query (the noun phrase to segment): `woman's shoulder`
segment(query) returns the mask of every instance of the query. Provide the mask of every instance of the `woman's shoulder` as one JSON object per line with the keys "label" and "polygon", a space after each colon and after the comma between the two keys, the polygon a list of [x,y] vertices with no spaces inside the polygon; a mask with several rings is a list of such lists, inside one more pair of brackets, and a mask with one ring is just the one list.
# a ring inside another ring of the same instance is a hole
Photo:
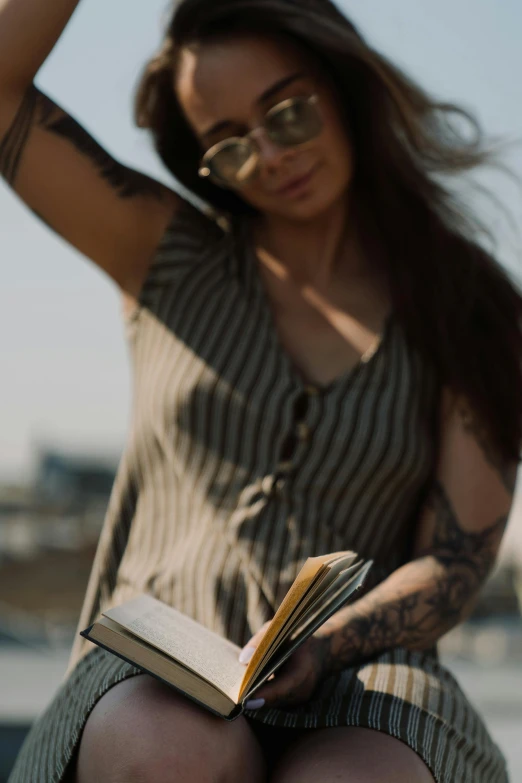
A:
{"label": "woman's shoulder", "polygon": [[207,207],[194,204],[183,198],[174,210],[151,260],[149,276],[159,274],[162,280],[176,274],[185,267],[194,265],[198,258],[211,252],[219,252],[221,244],[229,235],[231,228],[226,218],[213,212]]}
{"label": "woman's shoulder", "polygon": [[204,248],[206,243],[224,238],[232,229],[232,221],[224,215],[215,212],[207,206],[194,204],[186,199],[181,199],[174,210],[158,248],[159,251],[167,246],[173,249],[186,243],[195,248]]}
{"label": "woman's shoulder", "polygon": [[212,258],[218,259],[227,257],[229,244],[233,240],[238,227],[236,222],[204,205],[195,204],[182,197],[173,210],[162,235],[151,257],[147,271],[138,291],[123,295],[123,313],[126,321],[134,320],[136,313],[149,304],[150,297],[154,297],[158,289],[177,288],[179,282],[187,274],[198,269],[202,262],[210,262]]}

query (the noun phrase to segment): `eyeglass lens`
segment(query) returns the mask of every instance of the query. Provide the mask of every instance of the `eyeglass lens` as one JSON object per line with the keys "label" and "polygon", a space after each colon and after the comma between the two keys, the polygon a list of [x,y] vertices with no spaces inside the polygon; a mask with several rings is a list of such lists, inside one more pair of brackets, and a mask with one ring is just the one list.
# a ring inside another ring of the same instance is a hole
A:
{"label": "eyeglass lens", "polygon": [[[296,99],[280,109],[268,115],[265,121],[265,127],[269,136],[274,142],[283,146],[294,146],[305,143],[315,137],[320,132],[322,125],[320,116],[315,107],[306,99]],[[213,173],[223,180],[240,184],[248,180],[256,170],[258,161],[258,154],[256,146],[248,139],[242,139],[230,143],[221,148],[207,163]]]}

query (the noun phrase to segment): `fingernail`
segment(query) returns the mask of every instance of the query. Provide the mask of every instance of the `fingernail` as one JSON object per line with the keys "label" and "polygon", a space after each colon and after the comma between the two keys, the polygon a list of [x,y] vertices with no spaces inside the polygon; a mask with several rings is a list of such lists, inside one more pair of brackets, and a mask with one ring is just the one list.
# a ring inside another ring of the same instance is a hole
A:
{"label": "fingernail", "polygon": [[256,649],[256,648],[250,646],[246,646],[241,652],[239,656],[239,662],[243,664],[247,664],[251,659]]}
{"label": "fingernail", "polygon": [[261,698],[260,699],[256,699],[248,700],[245,704],[245,708],[251,710],[255,710],[261,708],[265,703],[265,699]]}

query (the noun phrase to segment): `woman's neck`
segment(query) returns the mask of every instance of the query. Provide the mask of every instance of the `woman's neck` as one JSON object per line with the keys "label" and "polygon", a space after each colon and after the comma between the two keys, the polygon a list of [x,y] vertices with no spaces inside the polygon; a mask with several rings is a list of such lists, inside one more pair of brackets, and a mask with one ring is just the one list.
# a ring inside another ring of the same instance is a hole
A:
{"label": "woman's neck", "polygon": [[340,204],[316,219],[304,222],[293,222],[274,217],[254,219],[252,229],[252,236],[259,262],[267,268],[282,281],[287,280],[299,288],[310,287],[320,291],[327,291],[341,278],[359,277],[366,272],[367,267],[355,231],[351,229],[346,204]]}

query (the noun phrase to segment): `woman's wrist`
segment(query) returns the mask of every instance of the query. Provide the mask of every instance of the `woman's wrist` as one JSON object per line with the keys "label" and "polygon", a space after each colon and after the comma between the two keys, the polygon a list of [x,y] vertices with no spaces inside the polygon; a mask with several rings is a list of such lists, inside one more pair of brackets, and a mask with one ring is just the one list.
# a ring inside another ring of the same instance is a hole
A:
{"label": "woman's wrist", "polygon": [[[344,623],[336,623],[332,618],[327,623],[319,628],[312,637],[316,645],[318,652],[318,657],[322,661],[324,678],[343,669],[350,665],[352,661],[349,659],[347,647],[343,649],[344,654],[342,658],[339,654],[340,648],[339,635]],[[355,660],[355,652],[352,659]]]}

